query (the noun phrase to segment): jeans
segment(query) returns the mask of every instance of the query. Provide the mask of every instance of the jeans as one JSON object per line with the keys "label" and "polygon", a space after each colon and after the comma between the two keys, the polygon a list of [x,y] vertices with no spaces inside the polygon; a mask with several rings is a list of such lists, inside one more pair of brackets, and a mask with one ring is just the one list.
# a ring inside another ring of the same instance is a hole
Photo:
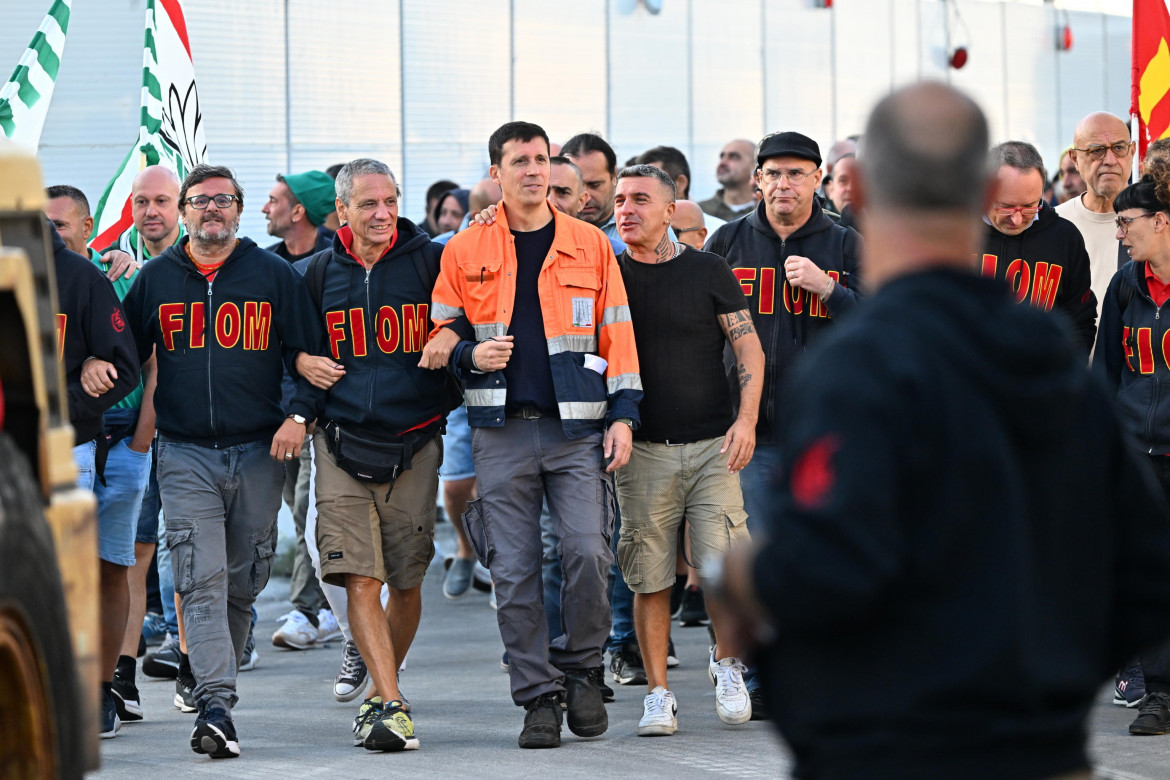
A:
{"label": "jeans", "polygon": [[269,442],[258,441],[216,449],[159,438],[158,475],[175,588],[181,596],[186,637],[192,672],[197,682],[194,695],[202,709],[213,705],[229,710],[236,702],[236,674],[252,621],[252,604],[269,579],[276,540],[276,522],[284,476],[283,464],[269,458]]}
{"label": "jeans", "polygon": [[781,466],[780,446],[773,444],[757,445],[751,462],[740,473],[745,510],[748,514],[747,525],[752,538],[762,542],[770,524],[772,484]]}
{"label": "jeans", "polygon": [[135,563],[134,546],[142,501],[149,477],[152,452],[142,453],[129,449],[130,438],[123,438],[109,448],[104,473],[105,485],[98,481],[92,486],[98,502],[99,526],[99,556],[102,560],[118,565],[130,567]]}
{"label": "jeans", "polygon": [[285,464],[285,475],[283,491],[283,499],[292,512],[296,534],[296,549],[290,583],[290,600],[293,606],[310,618],[310,622],[316,621],[318,612],[327,605],[310,558],[305,538],[305,526],[309,495],[309,484],[312,467],[312,457],[309,445],[310,438],[306,436],[300,457]]}

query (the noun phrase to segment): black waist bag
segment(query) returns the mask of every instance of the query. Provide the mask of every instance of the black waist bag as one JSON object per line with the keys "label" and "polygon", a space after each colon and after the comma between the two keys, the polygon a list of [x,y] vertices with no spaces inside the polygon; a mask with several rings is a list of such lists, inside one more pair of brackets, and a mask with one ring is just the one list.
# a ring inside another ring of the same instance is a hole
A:
{"label": "black waist bag", "polygon": [[439,432],[438,426],[430,426],[400,438],[396,443],[365,438],[349,430],[344,430],[334,421],[329,421],[325,427],[327,446],[340,468],[359,481],[389,485],[385,500],[389,499],[396,480],[404,471],[410,469],[415,448],[422,446]]}

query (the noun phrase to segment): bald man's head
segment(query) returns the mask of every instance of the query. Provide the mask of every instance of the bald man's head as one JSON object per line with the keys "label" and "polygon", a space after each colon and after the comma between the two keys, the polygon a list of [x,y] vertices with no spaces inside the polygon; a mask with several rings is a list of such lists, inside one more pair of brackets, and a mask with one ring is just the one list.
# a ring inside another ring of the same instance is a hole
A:
{"label": "bald man's head", "polygon": [[725,187],[740,187],[746,185],[752,178],[752,174],[756,166],[755,151],[756,147],[754,142],[746,139],[737,139],[727,143],[721,150],[716,172],[716,180]]}
{"label": "bald man's head", "polygon": [[179,203],[180,181],[173,170],[159,165],[146,167],[136,175],[132,183],[131,199],[133,223],[147,245],[147,251],[153,256],[174,243],[179,236]]}
{"label": "bald man's head", "polygon": [[1131,141],[1129,129],[1123,120],[1108,112],[1094,112],[1083,118],[1074,131],[1074,148],[1072,152],[1076,167],[1088,188],[1100,202],[1094,210],[1112,211],[1112,202],[1126,185],[1132,169],[1134,145]]}
{"label": "bald man's head", "polygon": [[472,218],[489,205],[499,202],[502,198],[502,191],[499,184],[489,178],[485,178],[476,183],[469,192],[469,213]]}
{"label": "bald man's head", "polygon": [[987,122],[980,108],[966,95],[942,83],[926,82],[900,89],[879,102],[870,117],[865,135],[865,153],[861,160],[868,207],[919,211],[965,211],[973,215],[982,212],[991,180],[986,162],[989,137]]}
{"label": "bald man's head", "polygon": [[680,242],[697,249],[702,249],[705,243],[707,235],[703,213],[700,207],[696,202],[689,200],[678,200],[674,203],[676,207],[671,220],[671,226],[674,230]]}

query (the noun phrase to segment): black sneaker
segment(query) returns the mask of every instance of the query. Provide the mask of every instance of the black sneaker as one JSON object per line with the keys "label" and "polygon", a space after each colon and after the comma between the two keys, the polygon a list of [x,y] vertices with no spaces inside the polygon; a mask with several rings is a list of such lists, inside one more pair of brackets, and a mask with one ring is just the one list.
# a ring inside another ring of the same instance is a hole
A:
{"label": "black sneaker", "polygon": [[139,692],[133,680],[122,677],[117,669],[114,675],[112,686],[113,696],[118,716],[124,722],[143,721],[143,711]]}
{"label": "black sneaker", "polygon": [[608,717],[601,692],[593,682],[588,670],[572,670],[565,673],[566,702],[567,706],[567,724],[571,732],[580,737],[595,737],[604,733],[608,727]]}
{"label": "black sneaker", "polygon": [[1129,708],[1137,707],[1145,696],[1146,690],[1144,672],[1139,660],[1135,659],[1118,672],[1115,679],[1115,688],[1113,704]]}
{"label": "black sneaker", "polygon": [[608,703],[615,701],[615,691],[605,682],[604,665],[589,669],[588,673],[591,680],[598,688],[602,696],[603,701]]}
{"label": "black sneaker", "polygon": [[749,689],[748,691],[752,709],[751,720],[769,720],[770,716],[767,710],[762,689],[758,687]]}
{"label": "black sneaker", "polygon": [[623,685],[637,685],[646,684],[647,680],[641,656],[636,644],[631,642],[622,645],[616,652],[611,652],[610,668],[614,681]]}
{"label": "black sneaker", "polygon": [[525,705],[526,712],[523,729],[518,742],[520,748],[530,749],[556,748],[560,746],[560,735],[562,719],[562,713],[559,693],[551,692],[542,695]]}
{"label": "black sneaker", "polygon": [[191,735],[190,743],[193,751],[200,754],[206,754],[213,758],[233,758],[241,755],[233,723],[229,714],[220,707],[210,707],[198,717]]}
{"label": "black sneaker", "polygon": [[1134,735],[1166,735],[1170,729],[1170,694],[1159,692],[1149,692],[1139,706],[1139,716],[1129,725],[1129,732]]}
{"label": "black sneaker", "polygon": [[176,692],[173,701],[174,707],[185,713],[197,712],[197,707],[193,692],[196,686],[196,682],[192,675],[181,674],[176,677]]}
{"label": "black sneaker", "polygon": [[117,732],[121,727],[121,721],[118,715],[114,696],[111,690],[103,686],[100,705],[101,722],[99,735],[101,739],[107,739],[115,737]]}
{"label": "black sneaker", "polygon": [[164,679],[177,679],[180,659],[180,650],[178,638],[169,635],[155,651],[145,654],[142,665],[142,671],[147,676]]}
{"label": "black sneaker", "polygon": [[701,588],[694,586],[688,586],[683,594],[682,603],[679,613],[679,624],[683,627],[692,627],[706,625],[709,621]]}

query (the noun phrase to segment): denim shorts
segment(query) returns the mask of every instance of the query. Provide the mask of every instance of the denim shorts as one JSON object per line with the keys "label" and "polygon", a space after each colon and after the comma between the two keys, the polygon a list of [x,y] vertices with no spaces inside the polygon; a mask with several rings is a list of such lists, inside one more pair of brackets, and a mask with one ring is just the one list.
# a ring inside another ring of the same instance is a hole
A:
{"label": "denim shorts", "polygon": [[128,447],[130,438],[124,438],[112,446],[108,454],[104,474],[106,485],[96,479],[94,463],[97,445],[93,441],[74,447],[74,458],[78,468],[78,485],[94,492],[98,503],[99,556],[101,560],[118,565],[133,566],[135,562],[134,545],[142,500],[149,473],[151,454],[135,452]]}
{"label": "denim shorts", "polygon": [[443,461],[439,470],[440,477],[446,481],[452,481],[475,478],[475,470],[472,452],[472,438],[465,404],[450,412],[447,421],[446,432],[443,437]]}

